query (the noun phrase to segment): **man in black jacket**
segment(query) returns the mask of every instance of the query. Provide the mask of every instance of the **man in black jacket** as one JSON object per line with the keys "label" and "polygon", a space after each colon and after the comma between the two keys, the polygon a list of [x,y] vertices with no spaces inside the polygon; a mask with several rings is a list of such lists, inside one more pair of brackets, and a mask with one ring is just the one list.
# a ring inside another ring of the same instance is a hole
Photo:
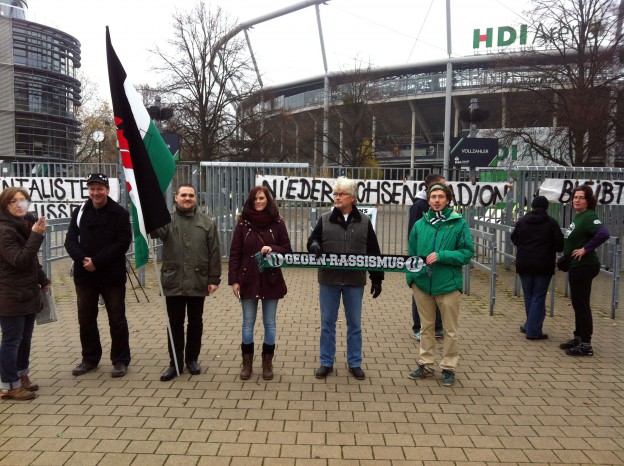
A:
{"label": "man in black jacket", "polygon": [[[320,365],[315,374],[316,379],[324,379],[332,372],[336,349],[336,325],[341,298],[344,304],[347,327],[347,361],[350,373],[358,380],[365,380],[365,372],[361,369],[362,357],[362,331],[361,326],[362,304],[366,275],[365,271],[353,270],[323,269],[319,267],[318,273],[321,320],[320,353]],[[321,216],[307,242],[308,251],[319,256],[324,253],[341,253],[375,255],[381,254],[377,238],[369,218],[360,212],[355,205],[357,193],[357,181],[340,176],[333,187],[334,209]],[[384,271],[370,271],[372,297],[376,298],[381,294]]]}
{"label": "man in black jacket", "polygon": [[536,196],[533,200],[531,205],[532,209],[517,222],[511,236],[511,240],[517,248],[516,257],[516,271],[520,276],[524,296],[526,316],[526,323],[520,326],[521,332],[526,333],[526,338],[530,340],[540,340],[548,338],[548,335],[543,333],[542,328],[546,313],[545,302],[550,282],[555,270],[555,260],[556,252],[562,252],[564,245],[564,238],[559,225],[557,221],[548,215],[549,201],[543,196]]}
{"label": "man in black jacket", "polygon": [[87,183],[89,190],[89,198],[81,207],[73,212],[65,243],[65,247],[74,262],[74,280],[77,296],[78,317],[82,350],[82,360],[71,373],[76,377],[96,369],[102,356],[102,349],[97,322],[99,295],[103,298],[107,310],[111,337],[111,347],[110,356],[114,367],[111,377],[121,377],[125,375],[130,362],[129,333],[125,310],[126,274],[126,259],[125,254],[131,242],[132,236],[128,212],[111,198],[108,176],[97,173],[89,176]]}

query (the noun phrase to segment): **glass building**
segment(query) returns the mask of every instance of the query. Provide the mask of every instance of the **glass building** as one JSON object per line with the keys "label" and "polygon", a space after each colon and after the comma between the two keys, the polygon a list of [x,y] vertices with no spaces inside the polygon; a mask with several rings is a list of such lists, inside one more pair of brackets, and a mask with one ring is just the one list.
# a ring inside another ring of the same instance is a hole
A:
{"label": "glass building", "polygon": [[75,70],[80,67],[80,42],[75,38],[59,30],[26,20],[27,14],[27,0],[0,0],[0,160],[35,161],[73,161],[80,136],[80,124],[76,117],[76,110],[81,102],[81,84],[75,76]]}

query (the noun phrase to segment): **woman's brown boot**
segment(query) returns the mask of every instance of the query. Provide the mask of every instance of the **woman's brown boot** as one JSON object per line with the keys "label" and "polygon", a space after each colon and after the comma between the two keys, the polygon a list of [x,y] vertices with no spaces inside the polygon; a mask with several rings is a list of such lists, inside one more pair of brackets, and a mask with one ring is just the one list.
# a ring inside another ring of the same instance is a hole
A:
{"label": "woman's brown boot", "polygon": [[254,343],[249,344],[241,344],[242,356],[243,361],[242,364],[242,369],[240,375],[241,380],[247,380],[251,377],[253,370]]}
{"label": "woman's brown boot", "polygon": [[262,375],[264,380],[269,380],[273,379],[274,374],[273,373],[273,367],[272,362],[274,354],[275,345],[271,345],[263,344],[262,361],[263,374]]}

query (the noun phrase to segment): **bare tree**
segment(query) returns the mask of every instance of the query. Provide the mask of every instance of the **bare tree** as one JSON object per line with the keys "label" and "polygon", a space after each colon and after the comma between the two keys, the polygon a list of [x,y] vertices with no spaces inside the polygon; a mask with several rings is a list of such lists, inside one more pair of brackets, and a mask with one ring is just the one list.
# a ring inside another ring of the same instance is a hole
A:
{"label": "bare tree", "polygon": [[[76,162],[117,162],[119,158],[114,122],[113,112],[108,102],[100,97],[96,91],[94,83],[84,75],[80,75],[82,94],[82,104],[77,111],[77,117],[81,124],[81,136],[76,152]],[[104,140],[98,143],[92,137],[96,131],[104,132]]]}
{"label": "bare tree", "polygon": [[230,143],[243,123],[238,117],[236,111],[239,101],[250,93],[256,86],[244,41],[235,36],[221,45],[234,28],[220,8],[208,11],[204,2],[200,1],[187,12],[177,12],[173,19],[173,33],[166,49],[157,48],[154,52],[161,62],[154,68],[167,76],[161,86],[162,92],[174,111],[174,116],[168,123],[168,130],[178,132],[181,138],[183,158],[208,161],[229,158],[232,154]]}
{"label": "bare tree", "polygon": [[503,140],[507,143],[520,140],[529,145],[534,153],[558,164],[573,166],[606,165],[613,161],[613,156],[622,139],[622,106],[620,85],[624,71],[619,64],[623,40],[621,29],[622,5],[615,0],[533,0],[531,10],[527,13],[535,39],[532,47],[520,54],[509,54],[499,65],[501,82],[496,89],[507,94],[507,120]]}

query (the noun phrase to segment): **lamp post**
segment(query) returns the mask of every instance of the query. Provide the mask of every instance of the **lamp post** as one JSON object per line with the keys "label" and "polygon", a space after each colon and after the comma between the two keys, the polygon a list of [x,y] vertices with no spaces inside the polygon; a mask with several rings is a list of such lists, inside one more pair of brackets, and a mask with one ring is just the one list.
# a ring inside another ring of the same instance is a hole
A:
{"label": "lamp post", "polygon": [[91,136],[93,141],[97,143],[98,166],[98,170],[101,174],[102,170],[102,166],[101,168],[102,163],[101,156],[101,142],[105,139],[105,135],[103,131],[94,131]]}

